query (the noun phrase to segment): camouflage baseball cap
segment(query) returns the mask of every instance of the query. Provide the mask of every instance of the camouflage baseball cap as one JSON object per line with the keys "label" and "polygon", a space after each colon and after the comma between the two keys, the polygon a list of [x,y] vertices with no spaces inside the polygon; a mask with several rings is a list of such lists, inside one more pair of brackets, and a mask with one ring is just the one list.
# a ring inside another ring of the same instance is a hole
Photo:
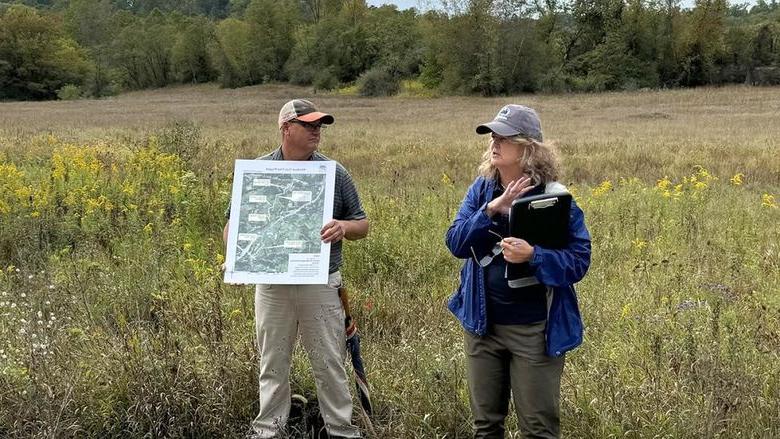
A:
{"label": "camouflage baseball cap", "polygon": [[476,129],[476,133],[481,134],[494,133],[501,136],[506,137],[520,136],[543,142],[543,137],[540,119],[534,109],[521,105],[511,104],[503,107],[498,113],[492,121],[479,125]]}
{"label": "camouflage baseball cap", "polygon": [[305,122],[312,122],[320,120],[327,125],[334,123],[334,118],[332,115],[321,112],[319,112],[314,104],[310,101],[303,99],[293,99],[284,104],[279,113],[278,124],[280,128],[286,122],[295,119]]}

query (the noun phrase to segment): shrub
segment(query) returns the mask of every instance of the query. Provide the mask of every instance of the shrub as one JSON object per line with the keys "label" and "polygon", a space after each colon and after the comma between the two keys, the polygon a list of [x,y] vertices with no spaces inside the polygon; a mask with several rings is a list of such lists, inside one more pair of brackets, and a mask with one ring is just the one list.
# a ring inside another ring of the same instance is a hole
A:
{"label": "shrub", "polygon": [[329,68],[316,73],[312,82],[313,87],[317,90],[330,90],[334,89],[339,86],[339,81],[335,73],[333,68]]}
{"label": "shrub", "polygon": [[81,98],[82,94],[82,90],[79,86],[71,84],[67,84],[59,89],[57,92],[57,97],[61,100],[75,100]]}
{"label": "shrub", "polygon": [[372,68],[362,74],[358,80],[358,88],[360,96],[369,96],[373,97],[380,96],[391,96],[396,94],[400,89],[400,80],[394,76],[384,68]]}

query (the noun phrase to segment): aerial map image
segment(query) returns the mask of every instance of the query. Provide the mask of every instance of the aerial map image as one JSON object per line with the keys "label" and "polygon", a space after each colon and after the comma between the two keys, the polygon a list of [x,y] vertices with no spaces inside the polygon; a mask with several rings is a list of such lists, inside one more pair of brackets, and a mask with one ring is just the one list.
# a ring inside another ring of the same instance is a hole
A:
{"label": "aerial map image", "polygon": [[325,174],[244,173],[243,178],[235,264],[235,271],[271,273],[289,273],[291,263],[298,266],[297,270],[305,270],[307,266],[316,270],[318,264],[311,264],[313,258],[319,258],[322,243],[320,237],[325,188]]}

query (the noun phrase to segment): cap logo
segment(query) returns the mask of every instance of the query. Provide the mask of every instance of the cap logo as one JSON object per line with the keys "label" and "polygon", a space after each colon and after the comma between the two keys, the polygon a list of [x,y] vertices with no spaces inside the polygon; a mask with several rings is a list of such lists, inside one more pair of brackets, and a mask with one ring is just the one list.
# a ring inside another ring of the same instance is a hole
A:
{"label": "cap logo", "polygon": [[507,119],[511,110],[509,107],[510,106],[506,106],[501,109],[496,117],[496,118]]}

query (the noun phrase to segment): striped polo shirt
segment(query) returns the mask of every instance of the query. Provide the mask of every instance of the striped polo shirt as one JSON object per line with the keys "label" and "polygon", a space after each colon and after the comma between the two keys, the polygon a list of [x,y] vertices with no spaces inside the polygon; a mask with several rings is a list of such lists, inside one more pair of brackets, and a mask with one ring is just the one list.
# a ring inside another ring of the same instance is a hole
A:
{"label": "striped polo shirt", "polygon": [[[333,214],[333,218],[339,220],[359,220],[367,217],[362,205],[353,180],[351,176],[341,163],[336,162],[336,172],[334,193]],[[339,270],[342,263],[342,244],[343,240],[337,242],[331,243],[329,269],[329,273],[333,273]],[[258,157],[257,160],[284,160],[281,146],[272,152],[264,156]],[[331,159],[316,150],[309,158],[310,161],[331,161]],[[227,219],[230,215],[230,206],[225,213]]]}

